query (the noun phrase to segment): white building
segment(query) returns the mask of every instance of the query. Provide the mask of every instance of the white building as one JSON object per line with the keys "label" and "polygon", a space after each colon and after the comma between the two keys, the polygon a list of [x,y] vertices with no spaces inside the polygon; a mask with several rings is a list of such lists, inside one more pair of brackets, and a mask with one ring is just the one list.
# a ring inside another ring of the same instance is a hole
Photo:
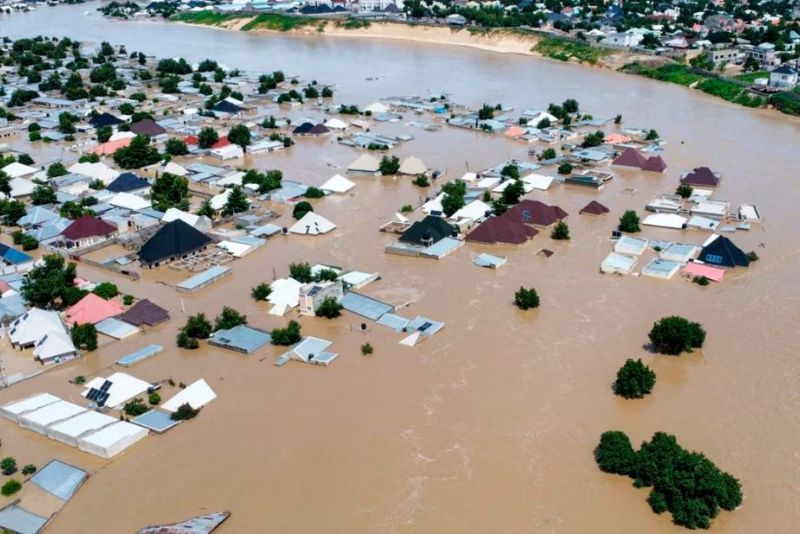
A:
{"label": "white building", "polygon": [[798,71],[787,65],[783,65],[778,67],[770,72],[769,85],[774,88],[785,90],[790,90],[796,87],[798,83]]}

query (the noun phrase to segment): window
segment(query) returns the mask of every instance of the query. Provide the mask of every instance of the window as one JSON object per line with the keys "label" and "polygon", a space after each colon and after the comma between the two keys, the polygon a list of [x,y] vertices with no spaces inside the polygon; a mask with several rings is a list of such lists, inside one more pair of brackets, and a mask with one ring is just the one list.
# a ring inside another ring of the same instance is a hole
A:
{"label": "window", "polygon": [[525,209],[523,210],[522,211],[522,222],[525,223],[531,223],[532,221],[532,216],[529,210]]}
{"label": "window", "polygon": [[721,264],[722,264],[723,261],[723,257],[718,255],[711,254],[707,254],[705,258],[705,259],[708,263]]}

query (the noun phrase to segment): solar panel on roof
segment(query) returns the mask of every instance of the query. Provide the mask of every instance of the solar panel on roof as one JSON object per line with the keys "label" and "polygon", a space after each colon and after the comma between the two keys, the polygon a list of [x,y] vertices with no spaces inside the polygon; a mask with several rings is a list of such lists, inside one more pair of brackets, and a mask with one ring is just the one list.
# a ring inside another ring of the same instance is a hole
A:
{"label": "solar panel on roof", "polygon": [[92,401],[96,401],[98,396],[101,392],[99,390],[95,388],[91,388],[86,397],[87,399]]}
{"label": "solar panel on roof", "polygon": [[106,380],[100,388],[100,391],[105,392],[107,392],[111,386],[112,384],[110,381]]}
{"label": "solar panel on roof", "polygon": [[432,326],[432,323],[430,322],[424,322],[418,329],[418,331],[424,332],[426,329]]}
{"label": "solar panel on roof", "polygon": [[100,406],[104,406],[110,395],[109,393],[99,392],[98,391],[97,400],[97,404]]}

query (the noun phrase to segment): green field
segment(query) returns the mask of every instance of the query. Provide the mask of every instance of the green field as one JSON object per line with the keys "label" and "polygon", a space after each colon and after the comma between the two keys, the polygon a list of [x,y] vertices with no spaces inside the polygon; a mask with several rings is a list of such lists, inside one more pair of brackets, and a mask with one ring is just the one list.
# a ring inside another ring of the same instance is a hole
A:
{"label": "green field", "polygon": [[260,14],[242,27],[242,31],[250,31],[262,29],[274,31],[280,31],[284,32],[308,26],[315,27],[323,27],[327,21],[300,16],[293,16],[278,14]]}
{"label": "green field", "polygon": [[546,57],[562,61],[569,61],[572,57],[582,63],[596,64],[603,56],[610,55],[611,51],[606,49],[598,48],[588,45],[560,39],[545,37],[532,48],[532,51],[539,53]]}
{"label": "green field", "polygon": [[208,10],[194,12],[182,13],[174,15],[171,20],[193,24],[197,24],[213,26],[218,26],[228,21],[251,17],[253,15],[238,14],[232,13],[228,14],[220,13]]}

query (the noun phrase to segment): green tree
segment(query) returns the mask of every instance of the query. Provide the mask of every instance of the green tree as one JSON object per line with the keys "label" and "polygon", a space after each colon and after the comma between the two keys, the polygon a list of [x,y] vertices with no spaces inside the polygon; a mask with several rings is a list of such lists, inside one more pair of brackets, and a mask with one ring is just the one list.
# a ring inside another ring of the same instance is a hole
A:
{"label": "green tree", "polygon": [[567,162],[560,164],[557,170],[558,173],[562,175],[569,175],[573,170],[573,165]]}
{"label": "green tree", "polygon": [[596,131],[596,132],[588,134],[581,143],[581,147],[586,148],[594,147],[602,145],[605,139],[605,134],[601,131]]}
{"label": "green tree", "polygon": [[254,300],[259,301],[266,301],[271,293],[272,291],[270,284],[265,282],[259,284],[251,289],[251,296]]}
{"label": "green tree", "polygon": [[236,310],[228,306],[224,306],[222,312],[216,317],[215,321],[214,330],[225,330],[233,328],[240,325],[247,325],[247,319],[246,315],[241,314]]}
{"label": "green tree", "polygon": [[277,328],[272,330],[271,335],[271,343],[275,345],[286,346],[292,345],[299,342],[302,339],[301,334],[301,326],[297,321],[291,320],[285,328]]}
{"label": "green tree", "polygon": [[655,323],[649,334],[649,337],[655,351],[664,354],[679,355],[683,352],[691,352],[695,348],[701,348],[705,340],[706,332],[699,323],[689,321],[683,317],[675,316],[668,316]]}
{"label": "green tree", "polygon": [[619,228],[620,231],[630,233],[635,233],[640,231],[640,227],[639,225],[640,221],[638,216],[634,210],[626,210],[620,219]]}
{"label": "green tree", "polygon": [[198,146],[202,149],[208,149],[212,147],[219,139],[217,132],[213,128],[205,127],[201,129],[198,135]]}
{"label": "green tree", "polygon": [[148,403],[153,406],[154,406],[158,405],[161,401],[161,397],[160,396],[157,392],[153,392],[148,395]]}
{"label": "green tree", "polygon": [[164,212],[173,207],[186,211],[189,205],[188,179],[168,173],[164,173],[160,177],[156,178],[151,188],[151,199],[153,207],[157,210]]}
{"label": "green tree", "polygon": [[172,156],[181,156],[189,154],[188,148],[185,142],[178,138],[171,138],[166,141],[165,146],[165,152]]}
{"label": "green tree", "polygon": [[501,197],[503,202],[507,205],[513,205],[518,203],[522,195],[525,193],[522,181],[518,179],[514,179],[503,191]]}
{"label": "green tree", "polygon": [[150,139],[146,136],[142,135],[138,135],[133,138],[128,146],[121,147],[115,151],[113,158],[116,164],[124,169],[130,169],[139,168],[154,164],[160,161],[162,157],[157,148],[150,143]]}
{"label": "green tree", "polygon": [[514,304],[519,308],[525,310],[538,308],[540,304],[540,299],[537,291],[533,288],[527,288],[521,287],[515,294]]}
{"label": "green tree", "polygon": [[395,156],[386,156],[386,155],[382,157],[379,166],[379,170],[383,176],[395,175],[399,172],[400,164],[399,158]]}
{"label": "green tree", "polygon": [[189,403],[185,403],[180,405],[176,411],[171,414],[171,419],[178,421],[188,420],[192,419],[198,415],[201,409],[196,409],[192,407]]}
{"label": "green tree", "polygon": [[0,461],[0,468],[3,474],[7,476],[12,474],[17,471],[17,463],[14,457],[7,457]]}
{"label": "green tree", "polygon": [[311,199],[317,199],[321,198],[325,196],[324,192],[320,189],[310,185],[304,194],[305,197]]}
{"label": "green tree", "polygon": [[570,234],[568,225],[563,221],[558,221],[554,227],[551,233],[551,238],[555,240],[570,240]]}
{"label": "green tree", "polygon": [[73,325],[70,332],[73,343],[77,348],[89,351],[93,351],[97,349],[97,333],[95,325],[90,323],[78,324]]}
{"label": "green tree", "polygon": [[686,199],[690,198],[693,193],[693,187],[687,184],[682,184],[677,187],[676,191],[676,195],[680,196],[682,198]]}
{"label": "green tree", "polygon": [[18,481],[14,479],[9,479],[11,480],[6,481],[0,489],[0,493],[4,496],[10,496],[18,492],[22,488],[22,484]]}
{"label": "green tree", "polygon": [[135,417],[141,415],[149,411],[150,409],[144,402],[141,398],[136,398],[124,404],[123,410],[127,416]]}
{"label": "green tree", "polygon": [[314,281],[314,278],[310,264],[307,262],[301,262],[299,263],[291,263],[289,266],[290,277],[299,282],[304,283],[309,283]]}
{"label": "green tree", "polygon": [[624,432],[618,431],[607,431],[602,434],[599,445],[595,451],[595,455],[598,465],[602,471],[615,474],[626,475],[632,473],[635,468],[636,462],[636,454],[628,437]]}
{"label": "green tree", "polygon": [[562,104],[562,109],[567,113],[577,113],[579,110],[579,105],[576,99],[566,99]]}
{"label": "green tree", "polygon": [[31,202],[34,205],[52,204],[56,202],[56,193],[52,188],[47,186],[37,185],[34,189],[30,196]]}
{"label": "green tree", "polygon": [[423,174],[424,175],[420,175],[416,176],[412,182],[412,184],[413,184],[419,187],[428,187],[430,184],[429,179]]}
{"label": "green tree", "polygon": [[554,148],[546,148],[539,157],[540,162],[541,161],[546,161],[554,159],[558,156]]}
{"label": "green tree", "polygon": [[343,305],[336,300],[336,298],[329,296],[322,301],[315,311],[315,315],[318,317],[324,317],[330,319],[332,319],[340,316]]}
{"label": "green tree", "polygon": [[237,213],[246,212],[249,208],[250,204],[242,188],[235,184],[231,189],[228,195],[225,206],[223,207],[222,214],[225,216],[229,216]]}
{"label": "green tree", "polygon": [[102,282],[96,286],[92,292],[98,296],[102,298],[107,300],[115,297],[119,294],[119,290],[115,284],[108,282]]}
{"label": "green tree", "polygon": [[70,288],[74,288],[73,284],[76,273],[76,267],[74,263],[66,263],[64,257],[55,254],[43,256],[43,263],[32,268],[22,283],[22,296],[30,306],[35,307],[60,310],[75,303],[70,298]]}
{"label": "green tree", "polygon": [[68,174],[68,172],[64,165],[60,162],[55,162],[49,166],[47,172],[47,177],[51,179]]}
{"label": "green tree", "polygon": [[640,360],[627,359],[625,363],[618,371],[616,380],[613,387],[616,394],[628,399],[635,399],[642,398],[651,392],[656,382],[656,375],[652,370]]}
{"label": "green tree", "polygon": [[335,270],[328,268],[321,268],[314,276],[314,281],[318,282],[329,281],[336,281],[340,275]]}
{"label": "green tree", "polygon": [[211,219],[213,219],[217,214],[212,205],[209,199],[203,201],[201,207],[197,210],[197,215],[201,216],[205,216]]}
{"label": "green tree", "polygon": [[243,124],[238,124],[231,128],[228,134],[228,140],[232,143],[238,145],[244,149],[251,144],[252,135],[249,129]]}
{"label": "green tree", "polygon": [[373,346],[369,343],[363,343],[361,347],[361,351],[364,356],[373,354],[374,350]]}
{"label": "green tree", "polygon": [[515,180],[520,179],[520,175],[519,166],[513,163],[511,163],[504,166],[501,170],[501,175]]}
{"label": "green tree", "polygon": [[96,131],[96,136],[99,143],[104,143],[108,141],[111,137],[113,133],[113,129],[109,125],[99,127]]}
{"label": "green tree", "polygon": [[201,339],[207,339],[212,332],[212,326],[210,322],[203,312],[190,316],[182,330],[190,337]]}
{"label": "green tree", "polygon": [[301,201],[294,205],[293,212],[293,217],[298,220],[303,218],[308,212],[314,211],[312,206],[309,202],[305,201]]}
{"label": "green tree", "polygon": [[22,469],[21,471],[24,476],[27,476],[32,474],[36,472],[37,471],[37,467],[35,465],[31,464],[26,464]]}

